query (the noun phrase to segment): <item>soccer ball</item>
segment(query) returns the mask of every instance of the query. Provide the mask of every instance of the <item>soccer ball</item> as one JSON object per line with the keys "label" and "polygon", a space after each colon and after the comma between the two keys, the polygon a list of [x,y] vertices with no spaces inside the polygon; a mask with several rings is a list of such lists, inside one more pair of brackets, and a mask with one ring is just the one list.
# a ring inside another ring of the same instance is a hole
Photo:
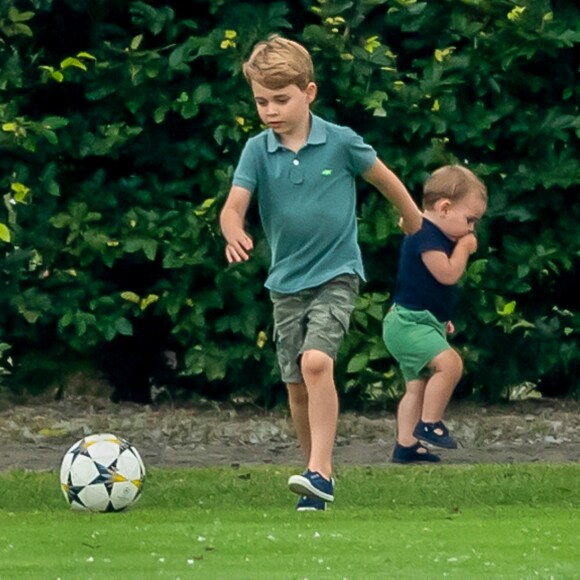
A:
{"label": "soccer ball", "polygon": [[145,467],[137,449],[125,440],[112,434],[95,434],[83,438],[70,447],[63,457],[60,470],[61,489],[69,505],[74,509],[97,512],[114,512],[128,508],[140,498],[145,477]]}

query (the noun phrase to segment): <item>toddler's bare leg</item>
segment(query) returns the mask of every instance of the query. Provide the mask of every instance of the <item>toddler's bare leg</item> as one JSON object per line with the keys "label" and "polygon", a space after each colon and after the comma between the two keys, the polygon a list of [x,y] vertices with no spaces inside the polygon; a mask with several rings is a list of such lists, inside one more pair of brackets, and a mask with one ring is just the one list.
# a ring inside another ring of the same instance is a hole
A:
{"label": "toddler's bare leg", "polygon": [[435,357],[429,365],[433,372],[427,383],[425,390],[423,403],[422,420],[427,423],[434,423],[442,420],[445,411],[453,392],[459,381],[462,375],[463,369],[463,363],[459,354],[453,349],[447,349]]}
{"label": "toddler's bare leg", "polygon": [[308,465],[310,459],[311,447],[311,442],[310,425],[308,411],[308,401],[309,401],[307,389],[304,383],[287,383],[289,406],[293,423],[299,442],[302,451],[305,458],[305,464]]}
{"label": "toddler's bare leg", "polygon": [[421,418],[425,390],[426,384],[426,380],[420,379],[406,382],[406,391],[399,404],[397,412],[397,440],[399,444],[404,446],[409,447],[415,444],[417,440],[413,433],[414,429]]}
{"label": "toddler's bare leg", "polygon": [[339,409],[338,398],[334,381],[334,361],[329,355],[317,350],[310,350],[303,353],[301,361],[302,373],[305,381],[308,394],[308,411],[311,449],[308,469],[319,472],[323,477],[330,479],[332,472],[332,457],[335,440]]}

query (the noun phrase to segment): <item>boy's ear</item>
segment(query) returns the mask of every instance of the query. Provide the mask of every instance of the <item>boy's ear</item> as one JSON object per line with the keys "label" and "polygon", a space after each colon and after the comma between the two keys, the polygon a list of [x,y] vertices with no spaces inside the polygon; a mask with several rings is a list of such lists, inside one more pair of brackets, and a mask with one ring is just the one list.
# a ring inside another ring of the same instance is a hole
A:
{"label": "boy's ear", "polygon": [[311,103],[315,100],[317,93],[317,87],[316,83],[312,82],[309,82],[305,90],[309,103]]}
{"label": "boy's ear", "polygon": [[451,200],[447,198],[441,198],[435,202],[434,207],[435,210],[443,215],[446,215],[452,204]]}

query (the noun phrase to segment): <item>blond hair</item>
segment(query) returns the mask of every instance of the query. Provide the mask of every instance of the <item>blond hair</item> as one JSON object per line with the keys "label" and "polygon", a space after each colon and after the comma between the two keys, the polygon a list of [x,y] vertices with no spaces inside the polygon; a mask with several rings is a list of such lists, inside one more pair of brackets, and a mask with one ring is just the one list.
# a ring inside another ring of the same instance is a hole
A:
{"label": "blond hair", "polygon": [[270,90],[278,90],[291,85],[297,85],[301,90],[305,90],[308,84],[314,81],[314,72],[312,60],[308,51],[301,45],[296,42],[283,38],[278,35],[272,35],[266,40],[258,43],[254,48],[249,58],[243,65],[243,74],[250,85],[254,82]]}
{"label": "blond hair", "polygon": [[483,183],[473,172],[466,168],[459,165],[448,165],[440,168],[433,172],[424,184],[423,199],[423,209],[432,209],[437,201],[441,199],[448,199],[454,202],[459,201],[467,195],[473,193],[478,194],[486,204],[488,199],[486,186]]}

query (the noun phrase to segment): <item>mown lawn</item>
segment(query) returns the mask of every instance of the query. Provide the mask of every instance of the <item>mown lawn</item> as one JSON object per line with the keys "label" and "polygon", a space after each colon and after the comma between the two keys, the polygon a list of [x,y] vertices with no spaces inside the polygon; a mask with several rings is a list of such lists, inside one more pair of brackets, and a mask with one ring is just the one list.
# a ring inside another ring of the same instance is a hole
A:
{"label": "mown lawn", "polygon": [[14,471],[0,474],[0,579],[144,579],[155,578],[294,579],[441,578],[570,579],[580,577],[579,537],[580,465],[492,465],[412,467],[347,467],[337,474],[337,502],[327,513],[295,513],[294,498],[284,487],[291,468],[270,467],[175,470],[150,469],[141,502],[125,513],[91,514],[70,511],[60,492],[57,472],[41,473]]}

